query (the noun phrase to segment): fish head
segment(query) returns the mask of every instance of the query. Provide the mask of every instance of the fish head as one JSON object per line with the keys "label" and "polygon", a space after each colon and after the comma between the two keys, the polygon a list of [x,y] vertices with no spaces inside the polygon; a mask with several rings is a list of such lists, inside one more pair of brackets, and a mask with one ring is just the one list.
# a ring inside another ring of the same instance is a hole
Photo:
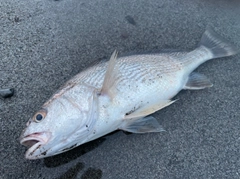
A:
{"label": "fish head", "polygon": [[27,126],[22,133],[20,137],[20,143],[25,146],[29,147],[25,155],[26,159],[38,159],[47,157],[55,155],[64,152],[73,148],[88,141],[89,135],[93,130],[97,115],[97,102],[95,97],[96,93],[92,88],[85,86],[78,87],[74,87],[70,89],[66,89],[62,90],[54,95],[50,100],[46,102],[38,112],[36,112],[34,116],[27,121]]}

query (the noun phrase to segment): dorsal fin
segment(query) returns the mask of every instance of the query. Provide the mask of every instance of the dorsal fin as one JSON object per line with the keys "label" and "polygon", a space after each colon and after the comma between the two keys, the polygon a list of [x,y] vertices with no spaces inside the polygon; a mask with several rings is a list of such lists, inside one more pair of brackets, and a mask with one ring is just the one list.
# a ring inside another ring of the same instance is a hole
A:
{"label": "dorsal fin", "polygon": [[118,71],[118,67],[116,59],[117,59],[117,51],[115,50],[111,56],[110,60],[109,60],[107,69],[104,80],[103,85],[101,90],[101,94],[106,94],[112,99],[114,95],[112,90],[113,84],[114,86],[115,81]]}

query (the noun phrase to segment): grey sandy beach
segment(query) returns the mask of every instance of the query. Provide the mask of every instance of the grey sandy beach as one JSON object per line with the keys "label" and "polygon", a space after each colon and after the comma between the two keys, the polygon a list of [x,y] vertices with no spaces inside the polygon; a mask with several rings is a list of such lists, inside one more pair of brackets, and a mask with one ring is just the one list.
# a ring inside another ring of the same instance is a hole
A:
{"label": "grey sandy beach", "polygon": [[26,148],[19,143],[19,137],[27,121],[55,91],[69,79],[98,59],[108,58],[116,48],[120,54],[150,52],[155,52],[167,49],[191,50],[196,47],[207,26],[211,26],[216,32],[240,48],[240,2],[223,0],[184,0],[180,1],[170,0],[110,0],[10,0],[0,0],[0,88],[14,88],[15,92],[11,98],[0,99],[0,178],[5,179],[25,178],[54,179],[72,178],[87,179],[187,179],[210,178],[239,179],[240,175],[240,74],[240,55],[212,60],[200,66],[196,71],[204,74],[209,77],[214,86],[208,89],[196,91],[184,90],[174,98],[179,99],[176,103],[153,114],[167,131],[160,133],[138,134],[131,134],[118,131],[78,147],[65,153],[44,159],[30,161],[23,158]]}

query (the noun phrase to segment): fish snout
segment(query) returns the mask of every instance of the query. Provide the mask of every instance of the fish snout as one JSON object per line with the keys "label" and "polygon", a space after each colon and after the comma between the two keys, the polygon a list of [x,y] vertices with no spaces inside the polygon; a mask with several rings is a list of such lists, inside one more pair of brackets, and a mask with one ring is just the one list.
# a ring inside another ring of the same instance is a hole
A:
{"label": "fish snout", "polygon": [[26,147],[30,147],[29,149],[33,147],[36,144],[42,145],[47,143],[50,140],[51,134],[50,132],[37,132],[30,134],[25,134],[25,131],[27,130],[24,130],[21,135],[20,138],[20,144],[26,146]]}
{"label": "fish snout", "polygon": [[25,154],[26,159],[36,159],[40,158],[40,156],[45,152],[41,152],[42,150],[41,148],[47,144],[47,143],[51,138],[51,133],[49,132],[35,132],[30,134],[26,134],[26,133],[25,129],[22,133],[22,135],[20,137],[20,144],[25,146],[29,148],[28,149]]}

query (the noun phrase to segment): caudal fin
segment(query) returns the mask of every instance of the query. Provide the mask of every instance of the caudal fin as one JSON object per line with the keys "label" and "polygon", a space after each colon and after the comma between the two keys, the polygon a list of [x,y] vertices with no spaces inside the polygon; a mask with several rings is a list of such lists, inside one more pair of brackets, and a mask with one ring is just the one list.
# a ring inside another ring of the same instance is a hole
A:
{"label": "caudal fin", "polygon": [[239,51],[239,49],[234,46],[234,45],[230,43],[226,40],[214,32],[212,29],[208,28],[203,35],[200,42],[199,46],[203,46],[205,47],[212,52],[212,58],[216,58],[228,56],[234,55],[238,53]]}

